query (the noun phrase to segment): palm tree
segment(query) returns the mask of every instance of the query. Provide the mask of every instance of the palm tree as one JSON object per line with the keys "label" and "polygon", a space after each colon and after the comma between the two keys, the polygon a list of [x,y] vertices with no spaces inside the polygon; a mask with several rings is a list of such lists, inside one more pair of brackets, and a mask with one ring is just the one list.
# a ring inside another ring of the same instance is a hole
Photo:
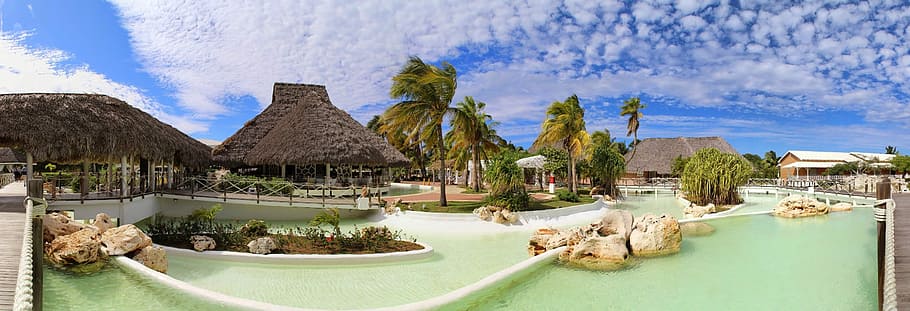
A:
{"label": "palm tree", "polygon": [[646,106],[640,103],[640,99],[636,96],[624,101],[623,107],[622,105],[620,116],[629,116],[627,127],[627,136],[633,135],[633,141],[632,152],[627,162],[633,158],[637,149],[637,142],[638,144],[637,133],[640,124],[639,121],[643,115],[641,110],[645,108]]}
{"label": "palm tree", "polygon": [[572,192],[577,192],[576,178],[575,173],[575,162],[583,153],[585,148],[590,142],[590,137],[586,131],[584,117],[584,109],[580,106],[577,95],[573,95],[562,102],[558,101],[552,103],[548,108],[546,118],[543,123],[541,132],[532,145],[535,148],[541,148],[554,145],[566,151],[569,155],[568,167],[569,183],[569,190]]}
{"label": "palm tree", "polygon": [[393,80],[390,92],[391,97],[402,101],[390,107],[385,113],[388,128],[415,129],[409,132],[412,139],[424,142],[427,148],[434,153],[440,162],[440,206],[447,206],[445,186],[446,177],[445,154],[445,145],[442,126],[445,118],[454,114],[456,110],[449,106],[455,93],[457,84],[456,77],[456,70],[450,63],[442,62],[441,68],[425,63],[418,57],[412,55]]}
{"label": "palm tree", "polygon": [[887,154],[891,154],[895,155],[899,154],[896,147],[888,145],[888,146],[885,147],[885,153]]}
{"label": "palm tree", "polygon": [[369,130],[382,136],[385,134],[380,131],[380,128],[381,130],[383,124],[382,119],[380,115],[374,115],[368,122],[366,126]]}
{"label": "palm tree", "polygon": [[460,155],[456,159],[464,160],[468,157],[462,155],[469,154],[473,163],[472,176],[474,183],[473,187],[474,191],[480,191],[482,180],[480,161],[487,158],[486,153],[498,151],[498,143],[503,141],[496,133],[494,127],[498,124],[493,121],[491,116],[484,111],[486,104],[482,102],[475,102],[474,97],[467,96],[463,101],[456,104],[456,110],[451,121],[451,131],[445,136],[451,144],[451,150],[455,150]]}

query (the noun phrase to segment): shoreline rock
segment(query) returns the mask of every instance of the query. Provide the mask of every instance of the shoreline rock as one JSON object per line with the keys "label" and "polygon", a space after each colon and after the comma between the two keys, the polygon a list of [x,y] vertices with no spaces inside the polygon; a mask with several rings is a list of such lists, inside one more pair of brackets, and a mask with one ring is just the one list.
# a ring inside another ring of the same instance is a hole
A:
{"label": "shoreline rock", "polygon": [[828,213],[829,209],[828,205],[815,199],[794,194],[787,197],[778,202],[772,212],[776,216],[789,218],[806,217],[810,216],[823,215]]}
{"label": "shoreline rock", "polygon": [[664,214],[659,217],[653,214],[648,213],[643,215],[635,221],[635,227],[632,232],[629,240],[632,254],[636,256],[660,256],[679,252],[682,239],[679,223],[674,217]]}
{"label": "shoreline rock", "polygon": [[152,239],[132,223],[118,227],[109,229],[101,235],[101,241],[106,247],[108,255],[124,255],[146,247],[152,244]]}

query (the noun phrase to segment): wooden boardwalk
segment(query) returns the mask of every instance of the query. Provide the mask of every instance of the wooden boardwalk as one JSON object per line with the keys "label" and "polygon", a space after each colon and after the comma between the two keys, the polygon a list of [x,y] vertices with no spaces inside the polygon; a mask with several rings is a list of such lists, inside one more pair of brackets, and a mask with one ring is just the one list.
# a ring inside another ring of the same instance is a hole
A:
{"label": "wooden boardwalk", "polygon": [[[0,191],[0,310],[11,310],[13,306],[14,297],[18,273],[22,239],[23,232],[25,224],[25,211],[23,203],[24,196],[7,191]],[[7,187],[22,187],[21,183],[19,184],[12,184]]]}
{"label": "wooden boardwalk", "polygon": [[896,203],[894,215],[895,245],[895,275],[897,286],[897,295],[898,305],[906,307],[910,305],[910,194],[902,193],[894,193],[893,197]]}

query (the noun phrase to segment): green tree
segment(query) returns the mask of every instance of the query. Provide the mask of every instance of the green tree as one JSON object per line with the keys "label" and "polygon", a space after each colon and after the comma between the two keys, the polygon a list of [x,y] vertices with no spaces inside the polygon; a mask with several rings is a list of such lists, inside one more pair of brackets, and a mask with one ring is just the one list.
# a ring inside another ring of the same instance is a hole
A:
{"label": "green tree", "polygon": [[675,158],[671,166],[671,175],[675,177],[681,177],[685,169],[685,167],[688,162],[689,158],[687,157],[677,156],[679,157]]}
{"label": "green tree", "polygon": [[519,159],[516,153],[504,152],[491,157],[484,175],[486,181],[490,183],[490,194],[489,199],[493,205],[507,208],[512,211],[518,211],[527,208],[529,202],[529,198],[524,185],[524,176],[523,169],[517,165],[516,161]]}
{"label": "green tree", "polygon": [[896,155],[899,154],[899,153],[896,147],[890,145],[885,147],[885,153],[888,154],[892,154]]}
{"label": "green tree", "polygon": [[540,150],[539,154],[544,156],[546,159],[544,163],[544,170],[549,171],[554,176],[561,178],[566,178],[568,175],[568,153],[564,150],[549,147],[545,147]]}
{"label": "green tree", "polygon": [[845,175],[860,174],[861,170],[859,162],[849,162],[845,163],[840,163],[835,165],[828,169],[823,173],[826,175]]}
{"label": "green tree", "polygon": [[896,156],[890,161],[894,169],[902,173],[902,177],[905,178],[907,173],[910,172],[910,156],[901,155]]}
{"label": "green tree", "polygon": [[382,119],[380,115],[374,115],[368,122],[366,126],[369,130],[382,136],[384,136],[381,130],[380,130],[382,126]]}
{"label": "green tree", "polygon": [[722,152],[714,148],[706,148],[698,151],[689,159],[681,178],[681,184],[688,200],[699,205],[704,205],[711,203],[719,205],[734,204],[740,203],[741,199],[736,191],[737,187],[744,185],[747,181],[752,171],[750,163],[742,157],[732,154]]}
{"label": "green tree", "polygon": [[542,125],[542,129],[539,135],[532,145],[538,148],[554,145],[568,152],[568,165],[569,191],[577,194],[577,185],[575,163],[578,158],[583,154],[585,148],[590,142],[590,137],[586,131],[584,117],[584,109],[580,106],[577,95],[572,95],[564,101],[557,101],[548,106],[546,118]]}
{"label": "green tree", "polygon": [[628,116],[627,129],[627,136],[633,135],[633,144],[629,161],[634,157],[637,148],[638,140],[637,135],[640,125],[640,120],[643,116],[642,110],[647,107],[641,103],[639,97],[633,97],[623,102],[620,114],[622,116]]}
{"label": "green tree", "polygon": [[499,143],[503,141],[496,133],[494,128],[497,124],[493,121],[491,116],[484,111],[486,104],[482,102],[476,102],[472,97],[468,96],[463,101],[456,104],[455,112],[450,124],[452,130],[446,135],[446,139],[451,145],[451,149],[456,155],[456,162],[471,158],[473,165],[472,171],[474,183],[474,191],[479,191],[481,187],[481,160],[488,159],[488,154],[497,152],[499,148]]}
{"label": "green tree", "polygon": [[592,178],[592,182],[598,184],[604,192],[609,194],[613,197],[616,197],[618,190],[615,182],[621,177],[625,171],[625,161],[623,157],[612,145],[609,141],[601,141],[600,144],[594,144],[589,168]]}
{"label": "green tree", "polygon": [[398,74],[394,76],[390,92],[391,97],[402,101],[391,106],[385,113],[385,119],[390,127],[406,129],[415,129],[410,135],[423,143],[435,153],[440,165],[440,206],[447,206],[445,180],[446,168],[445,145],[443,131],[443,124],[446,117],[454,114],[455,108],[450,107],[457,86],[456,69],[449,63],[443,61],[441,68],[424,62],[419,57],[410,57]]}

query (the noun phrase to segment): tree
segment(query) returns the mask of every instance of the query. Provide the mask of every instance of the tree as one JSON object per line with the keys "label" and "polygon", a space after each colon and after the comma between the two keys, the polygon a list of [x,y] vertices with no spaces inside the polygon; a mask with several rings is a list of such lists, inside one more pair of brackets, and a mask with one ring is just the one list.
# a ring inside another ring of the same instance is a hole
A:
{"label": "tree", "polygon": [[828,169],[823,173],[826,175],[840,175],[857,174],[861,173],[861,169],[858,162],[848,162],[846,163],[840,163],[835,165]]}
{"label": "tree", "polygon": [[519,159],[516,153],[509,152],[505,152],[492,157],[485,172],[484,177],[490,184],[490,194],[489,199],[491,204],[502,207],[507,208],[512,211],[518,211],[527,208],[529,202],[529,198],[524,185],[524,173],[522,168],[517,165],[516,161]]}
{"label": "tree", "polygon": [[616,181],[621,178],[625,170],[625,161],[623,157],[612,145],[609,141],[602,141],[598,144],[594,144],[589,168],[592,178],[592,183],[597,183],[605,193],[609,193],[612,197],[616,197],[617,191]]}
{"label": "tree", "polygon": [[549,171],[554,176],[561,178],[566,178],[568,175],[568,154],[565,150],[557,149],[550,147],[545,147],[540,150],[539,154],[544,156],[546,159],[544,163],[544,170]]}
{"label": "tree", "polygon": [[895,155],[899,154],[896,147],[890,145],[885,147],[885,153],[887,154],[891,154]]}
{"label": "tree", "polygon": [[890,161],[895,170],[903,173],[902,178],[906,178],[906,174],[910,171],[910,156],[901,155],[896,156]]}
{"label": "tree", "polygon": [[633,135],[633,140],[632,153],[628,160],[631,161],[635,154],[638,141],[637,134],[640,124],[640,120],[643,116],[642,109],[646,108],[646,106],[640,103],[640,99],[636,96],[624,101],[620,114],[622,116],[628,116],[627,131],[627,136]]}
{"label": "tree", "polygon": [[442,125],[446,117],[454,114],[455,109],[449,106],[457,88],[456,69],[450,64],[443,61],[441,68],[425,63],[418,57],[412,55],[393,80],[390,92],[392,98],[402,100],[389,108],[384,114],[389,127],[405,129],[416,129],[410,132],[411,140],[418,140],[425,143],[426,147],[431,149],[440,163],[440,206],[447,206],[445,181],[446,183],[445,145]]}
{"label": "tree", "polygon": [[474,191],[479,191],[482,183],[481,167],[480,163],[482,159],[488,159],[487,154],[498,151],[502,138],[497,135],[494,128],[496,125],[491,116],[484,111],[486,104],[482,102],[476,102],[472,97],[468,96],[463,101],[456,104],[456,108],[450,124],[452,129],[446,136],[447,141],[451,143],[451,150],[457,154],[456,160],[461,159],[462,161],[469,156],[473,163],[472,173],[474,182]]}
{"label": "tree", "polygon": [[679,157],[675,158],[672,164],[671,169],[671,175],[676,177],[680,177],[683,173],[688,162],[689,158],[687,157],[677,156]]}
{"label": "tree", "polygon": [[704,205],[711,203],[718,205],[739,204],[741,200],[736,190],[747,182],[752,170],[750,163],[742,157],[732,154],[722,152],[714,148],[706,148],[698,151],[691,157],[685,167],[681,180],[682,186],[688,200],[699,205]]}
{"label": "tree", "polygon": [[368,122],[366,126],[369,130],[382,136],[383,136],[383,134],[380,129],[381,129],[382,125],[382,119],[380,115],[374,115]]}
{"label": "tree", "polygon": [[546,146],[555,145],[568,152],[568,166],[569,188],[570,192],[577,193],[577,188],[575,162],[583,153],[585,147],[590,143],[590,137],[586,131],[584,117],[584,110],[580,105],[577,95],[572,95],[564,101],[557,101],[553,103],[548,107],[545,121],[543,122],[541,132],[532,145],[538,148]]}

